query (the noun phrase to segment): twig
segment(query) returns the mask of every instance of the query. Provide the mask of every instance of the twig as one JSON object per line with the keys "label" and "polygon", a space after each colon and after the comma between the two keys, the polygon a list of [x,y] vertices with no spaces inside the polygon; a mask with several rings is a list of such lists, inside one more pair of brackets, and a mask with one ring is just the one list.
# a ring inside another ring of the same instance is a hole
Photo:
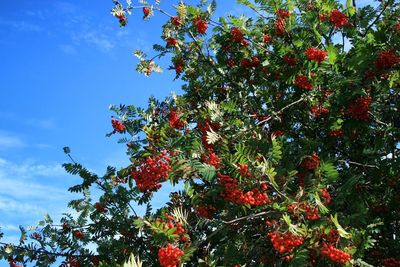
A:
{"label": "twig", "polygon": [[374,168],[379,169],[379,167],[375,165],[371,165],[359,163],[351,161],[343,160],[337,160],[340,162],[354,165],[363,167]]}
{"label": "twig", "polygon": [[381,11],[372,23],[368,25],[365,31],[361,36],[364,37],[366,36],[368,32],[372,27],[380,18],[388,6],[389,5],[389,1],[386,1],[385,5],[384,6]]}
{"label": "twig", "polygon": [[265,215],[274,212],[272,211],[262,211],[264,212],[255,213],[257,214],[252,214],[245,216],[241,217],[228,221],[223,221],[224,224],[230,224],[243,220],[250,219]]}
{"label": "twig", "polygon": [[390,124],[380,121],[372,112],[368,112],[368,114],[372,116],[378,124],[385,125],[383,126],[389,127],[390,125]]}

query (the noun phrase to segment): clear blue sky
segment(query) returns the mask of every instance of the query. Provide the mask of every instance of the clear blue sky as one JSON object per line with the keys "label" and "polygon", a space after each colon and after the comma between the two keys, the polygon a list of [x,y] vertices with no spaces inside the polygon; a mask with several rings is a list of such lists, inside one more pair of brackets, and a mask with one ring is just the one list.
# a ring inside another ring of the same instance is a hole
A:
{"label": "clear blue sky", "polygon": [[[180,82],[173,82],[174,73],[168,71],[147,78],[135,72],[136,59],[131,55],[134,49],[139,48],[151,54],[151,45],[156,42],[160,43],[161,23],[167,19],[159,14],[150,21],[143,21],[139,9],[130,19],[130,23],[127,28],[121,29],[116,19],[110,15],[112,1],[70,0],[10,1],[0,0],[0,175],[0,226],[7,236],[2,241],[9,242],[17,240],[19,236],[18,225],[36,225],[47,211],[57,219],[62,212],[67,211],[66,203],[74,196],[66,191],[68,187],[79,182],[79,178],[65,174],[60,165],[68,160],[62,151],[62,147],[69,146],[75,159],[97,173],[102,174],[107,165],[121,167],[128,164],[124,145],[116,144],[117,138],[106,138],[105,133],[111,131],[110,118],[113,114],[107,109],[110,104],[133,104],[144,107],[149,96],[154,95],[161,100],[172,91],[179,91]],[[244,9],[231,5],[232,1],[220,1],[219,14],[231,13],[240,14]],[[164,191],[158,199],[162,201],[168,193]],[[171,1],[163,1],[165,6],[171,5]],[[364,4],[371,1],[360,1]]]}

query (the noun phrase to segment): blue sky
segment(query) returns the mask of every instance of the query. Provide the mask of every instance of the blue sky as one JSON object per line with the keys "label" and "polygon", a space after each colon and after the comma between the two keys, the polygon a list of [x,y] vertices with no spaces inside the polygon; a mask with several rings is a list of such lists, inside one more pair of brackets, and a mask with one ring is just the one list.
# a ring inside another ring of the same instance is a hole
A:
{"label": "blue sky", "polygon": [[[116,144],[117,138],[106,138],[104,134],[111,130],[110,118],[113,114],[107,109],[110,104],[133,104],[144,107],[149,96],[154,95],[161,100],[172,91],[179,92],[179,82],[173,82],[174,73],[168,71],[147,78],[135,72],[136,59],[132,55],[133,50],[139,48],[149,53],[152,44],[160,41],[161,23],[167,19],[159,14],[150,21],[143,21],[139,10],[131,17],[128,27],[121,29],[116,19],[110,15],[111,1],[70,0],[4,1],[0,2],[0,189],[0,226],[7,236],[1,241],[10,242],[19,238],[18,225],[36,225],[46,212],[56,218],[63,212],[67,211],[66,203],[74,196],[66,191],[68,187],[79,182],[79,178],[65,174],[60,165],[69,160],[62,151],[62,147],[70,146],[74,159],[101,175],[107,165],[122,167],[128,164],[124,145]],[[239,15],[244,10],[224,2],[225,6],[219,7],[219,14],[225,14],[228,10]],[[159,195],[158,201],[164,201],[168,188]],[[170,5],[171,1],[164,1],[165,6]]]}

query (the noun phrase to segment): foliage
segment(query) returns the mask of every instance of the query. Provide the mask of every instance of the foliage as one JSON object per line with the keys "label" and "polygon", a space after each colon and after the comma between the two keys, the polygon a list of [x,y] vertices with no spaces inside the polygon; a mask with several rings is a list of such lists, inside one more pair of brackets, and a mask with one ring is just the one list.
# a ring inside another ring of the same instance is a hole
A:
{"label": "foliage", "polygon": [[[183,83],[184,94],[159,101],[151,97],[147,109],[121,105],[111,107],[119,119],[113,118],[113,131],[107,135],[122,134],[132,164],[120,170],[110,167],[102,178],[75,162],[64,165],[66,171],[82,177],[82,183],[71,188],[70,192],[82,192],[83,197],[68,204],[79,213],[77,219],[66,213],[58,226],[48,217],[36,228],[28,230],[21,228],[21,240],[19,245],[3,244],[0,256],[9,259],[10,265],[32,261],[39,266],[51,265],[60,256],[67,266],[118,266],[129,260],[131,266],[177,266],[397,266],[400,246],[399,149],[400,127],[399,98],[400,80],[400,2],[392,0],[380,1],[377,8],[356,6],[357,1],[347,1],[344,6],[337,1],[279,0],[242,0],[238,2],[254,13],[251,17],[214,17],[216,2],[201,1],[198,6],[187,5],[182,0],[176,7],[176,15],[171,15],[161,9],[159,0],[152,5],[142,0],[142,6],[125,5],[114,0],[112,13],[123,27],[128,25],[127,15],[140,8],[145,20],[158,13],[169,17],[163,28],[162,38],[166,43],[153,46],[157,54],[149,60],[142,51],[134,51],[140,61],[137,70],[148,76],[161,70],[154,60],[167,55],[171,56],[171,69]],[[149,204],[155,192],[167,181],[173,184],[184,183],[184,190],[170,193],[170,201],[155,212]],[[138,174],[147,177],[153,186],[137,188]],[[145,215],[137,215],[133,207],[135,203],[149,205]],[[101,197],[93,201],[89,190],[95,187],[102,191]],[[95,254],[86,247],[94,243],[97,249]],[[157,171],[156,164],[162,164],[163,172]]]}

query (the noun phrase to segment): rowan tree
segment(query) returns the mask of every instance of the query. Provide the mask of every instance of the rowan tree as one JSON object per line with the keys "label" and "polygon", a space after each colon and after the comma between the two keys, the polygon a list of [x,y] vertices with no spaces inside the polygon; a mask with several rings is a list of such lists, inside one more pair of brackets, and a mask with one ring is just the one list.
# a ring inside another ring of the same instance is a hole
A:
{"label": "rowan tree", "polygon": [[[81,176],[82,183],[70,188],[70,192],[83,192],[83,197],[68,204],[80,214],[77,219],[67,213],[56,226],[48,216],[33,232],[22,229],[21,243],[13,245],[2,244],[1,253],[14,267],[32,261],[41,266],[50,264],[60,257],[64,259],[66,266],[119,266],[130,258],[132,266],[193,266],[400,266],[398,252],[400,248],[399,146],[400,130],[399,102],[400,48],[400,2],[392,0],[379,1],[376,6],[357,7],[357,0],[342,4],[338,1],[280,0],[243,0],[237,1],[254,13],[249,17],[215,17],[216,2],[201,1],[196,7],[180,2],[176,7],[176,13],[170,14],[160,7],[160,1],[149,3],[144,1],[138,6],[115,1],[112,13],[123,27],[129,27],[128,16],[142,14],[145,20],[157,14],[166,18],[162,34],[162,43],[154,45],[155,54],[151,59],[138,49],[135,53],[139,60],[137,70],[148,76],[162,69],[155,61],[163,56],[171,61],[169,68],[184,83],[182,95],[169,97],[162,101],[151,98],[146,109],[129,105],[113,106],[112,131],[109,135],[122,134],[132,164],[122,169],[108,168],[105,175],[99,176],[74,162],[63,165],[67,172]],[[171,192],[169,202],[163,207],[154,211],[149,203],[154,195],[166,183],[183,185],[178,192]],[[135,214],[135,204],[148,205],[145,215]],[[99,188],[102,192],[100,199],[91,199],[91,188]],[[87,244],[96,244],[97,252],[90,252]]]}

